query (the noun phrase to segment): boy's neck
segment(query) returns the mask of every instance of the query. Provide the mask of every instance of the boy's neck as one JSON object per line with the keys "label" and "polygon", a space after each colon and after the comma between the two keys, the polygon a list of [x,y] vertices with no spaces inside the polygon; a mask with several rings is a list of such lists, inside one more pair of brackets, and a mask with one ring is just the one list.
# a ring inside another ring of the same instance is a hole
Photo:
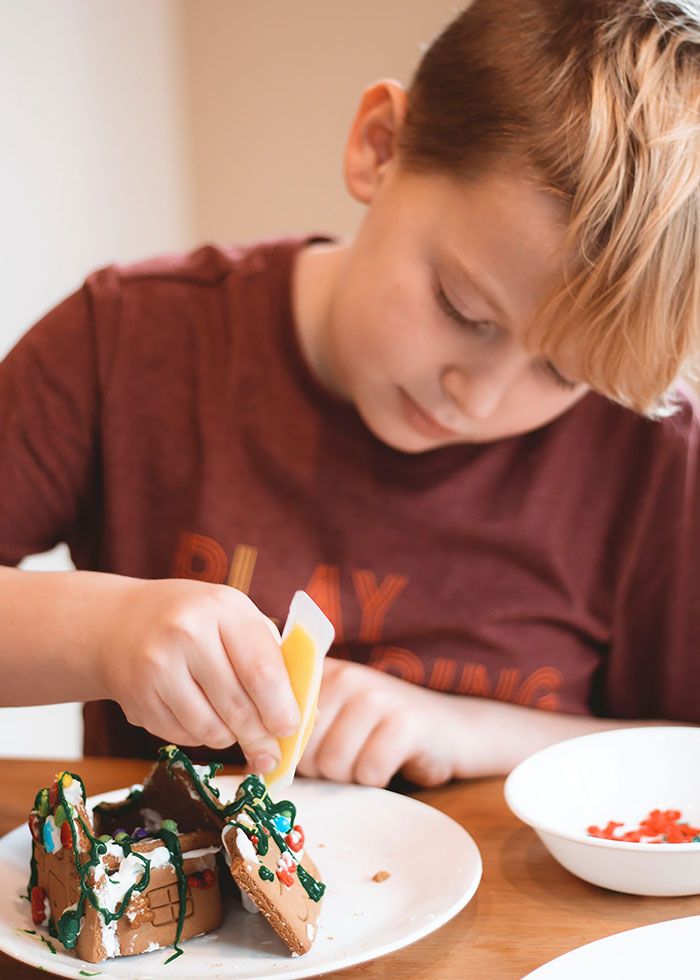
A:
{"label": "boy's neck", "polygon": [[309,244],[298,253],[293,269],[291,294],[293,319],[300,349],[309,369],[318,382],[334,394],[342,397],[342,390],[330,371],[328,365],[327,349],[328,332],[327,328],[332,311],[336,286],[348,246],[344,244],[323,242]]}

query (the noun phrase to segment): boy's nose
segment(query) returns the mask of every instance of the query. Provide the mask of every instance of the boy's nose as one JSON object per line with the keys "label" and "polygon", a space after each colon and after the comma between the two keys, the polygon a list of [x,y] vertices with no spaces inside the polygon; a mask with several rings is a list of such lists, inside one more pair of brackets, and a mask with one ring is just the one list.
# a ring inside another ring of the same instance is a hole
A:
{"label": "boy's nose", "polygon": [[493,370],[473,371],[454,366],[444,369],[441,377],[442,389],[451,399],[462,415],[470,418],[483,421],[493,416],[498,409],[506,393],[515,381],[516,371],[510,370],[497,371]]}

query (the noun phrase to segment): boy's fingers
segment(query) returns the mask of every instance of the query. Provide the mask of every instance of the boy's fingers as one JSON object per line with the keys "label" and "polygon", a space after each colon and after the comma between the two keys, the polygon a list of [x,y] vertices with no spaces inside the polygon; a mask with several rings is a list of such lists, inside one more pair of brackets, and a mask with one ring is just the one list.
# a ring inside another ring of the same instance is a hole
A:
{"label": "boy's fingers", "polygon": [[184,727],[169,707],[160,696],[156,695],[158,699],[158,708],[149,711],[144,727],[155,736],[167,742],[184,745],[201,744],[201,739],[195,742],[191,732]]}
{"label": "boy's fingers", "polygon": [[271,772],[278,764],[280,760],[278,741],[268,736],[260,740],[246,742],[238,740],[251,771],[258,773],[264,773]]}
{"label": "boy's fingers", "polygon": [[315,754],[316,766],[323,777],[340,782],[352,782],[355,763],[368,737],[368,723],[359,704],[351,700],[342,707],[327,730]]}
{"label": "boy's fingers", "polygon": [[174,671],[161,681],[158,692],[186,734],[185,744],[195,745],[203,744],[216,749],[228,747],[236,741],[237,734],[233,728],[223,720],[214,708],[197,681],[188,671]]}
{"label": "boy's fingers", "polygon": [[[294,696],[279,645],[263,620],[253,623],[241,636],[240,629],[234,630],[221,625],[221,638],[230,660],[245,692],[256,707],[262,724],[267,731],[279,737],[291,735],[297,730],[301,722],[299,707]],[[245,655],[240,654],[241,646],[245,644]]]}
{"label": "boy's fingers", "polygon": [[234,734],[236,740],[243,744],[249,744],[267,738],[271,747],[275,747],[277,743],[263,723],[257,708],[241,684],[227,657],[222,654],[215,657],[198,657],[190,667],[191,674],[218,716]]}
{"label": "boy's fingers", "polygon": [[385,718],[370,733],[355,762],[353,775],[354,781],[364,785],[377,786],[385,786],[405,762],[409,748],[409,742],[405,728],[390,718]]}

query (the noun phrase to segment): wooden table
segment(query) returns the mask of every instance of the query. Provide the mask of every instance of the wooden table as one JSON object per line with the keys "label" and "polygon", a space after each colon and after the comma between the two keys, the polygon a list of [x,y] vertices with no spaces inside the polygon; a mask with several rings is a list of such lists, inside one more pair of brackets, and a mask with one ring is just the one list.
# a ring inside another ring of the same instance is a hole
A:
{"label": "wooden table", "polygon": [[[409,980],[463,980],[517,980],[538,966],[565,951],[616,932],[672,918],[700,914],[700,897],[673,898],[644,898],[613,893],[582,882],[561,868],[549,855],[533,833],[512,815],[503,801],[503,779],[483,779],[415,793],[415,797],[445,812],[468,830],[480,849],[484,865],[483,878],[474,899],[455,918],[431,935],[391,955],[341,972],[346,980]],[[91,758],[77,762],[0,760],[0,835],[24,822],[37,789],[50,783],[57,770],[66,768],[82,775],[90,795],[142,781],[150,763],[135,760]],[[24,965],[0,953],[0,977],[6,980],[44,980],[53,974]],[[436,851],[436,861],[446,858]]]}

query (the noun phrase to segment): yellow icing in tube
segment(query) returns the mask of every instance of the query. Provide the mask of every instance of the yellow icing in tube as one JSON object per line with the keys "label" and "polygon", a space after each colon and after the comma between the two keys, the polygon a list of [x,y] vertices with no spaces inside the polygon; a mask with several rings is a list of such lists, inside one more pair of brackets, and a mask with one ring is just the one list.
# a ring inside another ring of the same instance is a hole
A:
{"label": "yellow icing in tube", "polygon": [[322,674],[323,659],[333,639],[334,633],[332,625],[306,593],[296,592],[290,608],[290,612],[282,636],[281,649],[294,695],[299,706],[301,717],[300,727],[293,735],[279,740],[281,759],[278,767],[264,777],[268,788],[274,785],[281,789],[292,782],[295,770],[313,729]]}

